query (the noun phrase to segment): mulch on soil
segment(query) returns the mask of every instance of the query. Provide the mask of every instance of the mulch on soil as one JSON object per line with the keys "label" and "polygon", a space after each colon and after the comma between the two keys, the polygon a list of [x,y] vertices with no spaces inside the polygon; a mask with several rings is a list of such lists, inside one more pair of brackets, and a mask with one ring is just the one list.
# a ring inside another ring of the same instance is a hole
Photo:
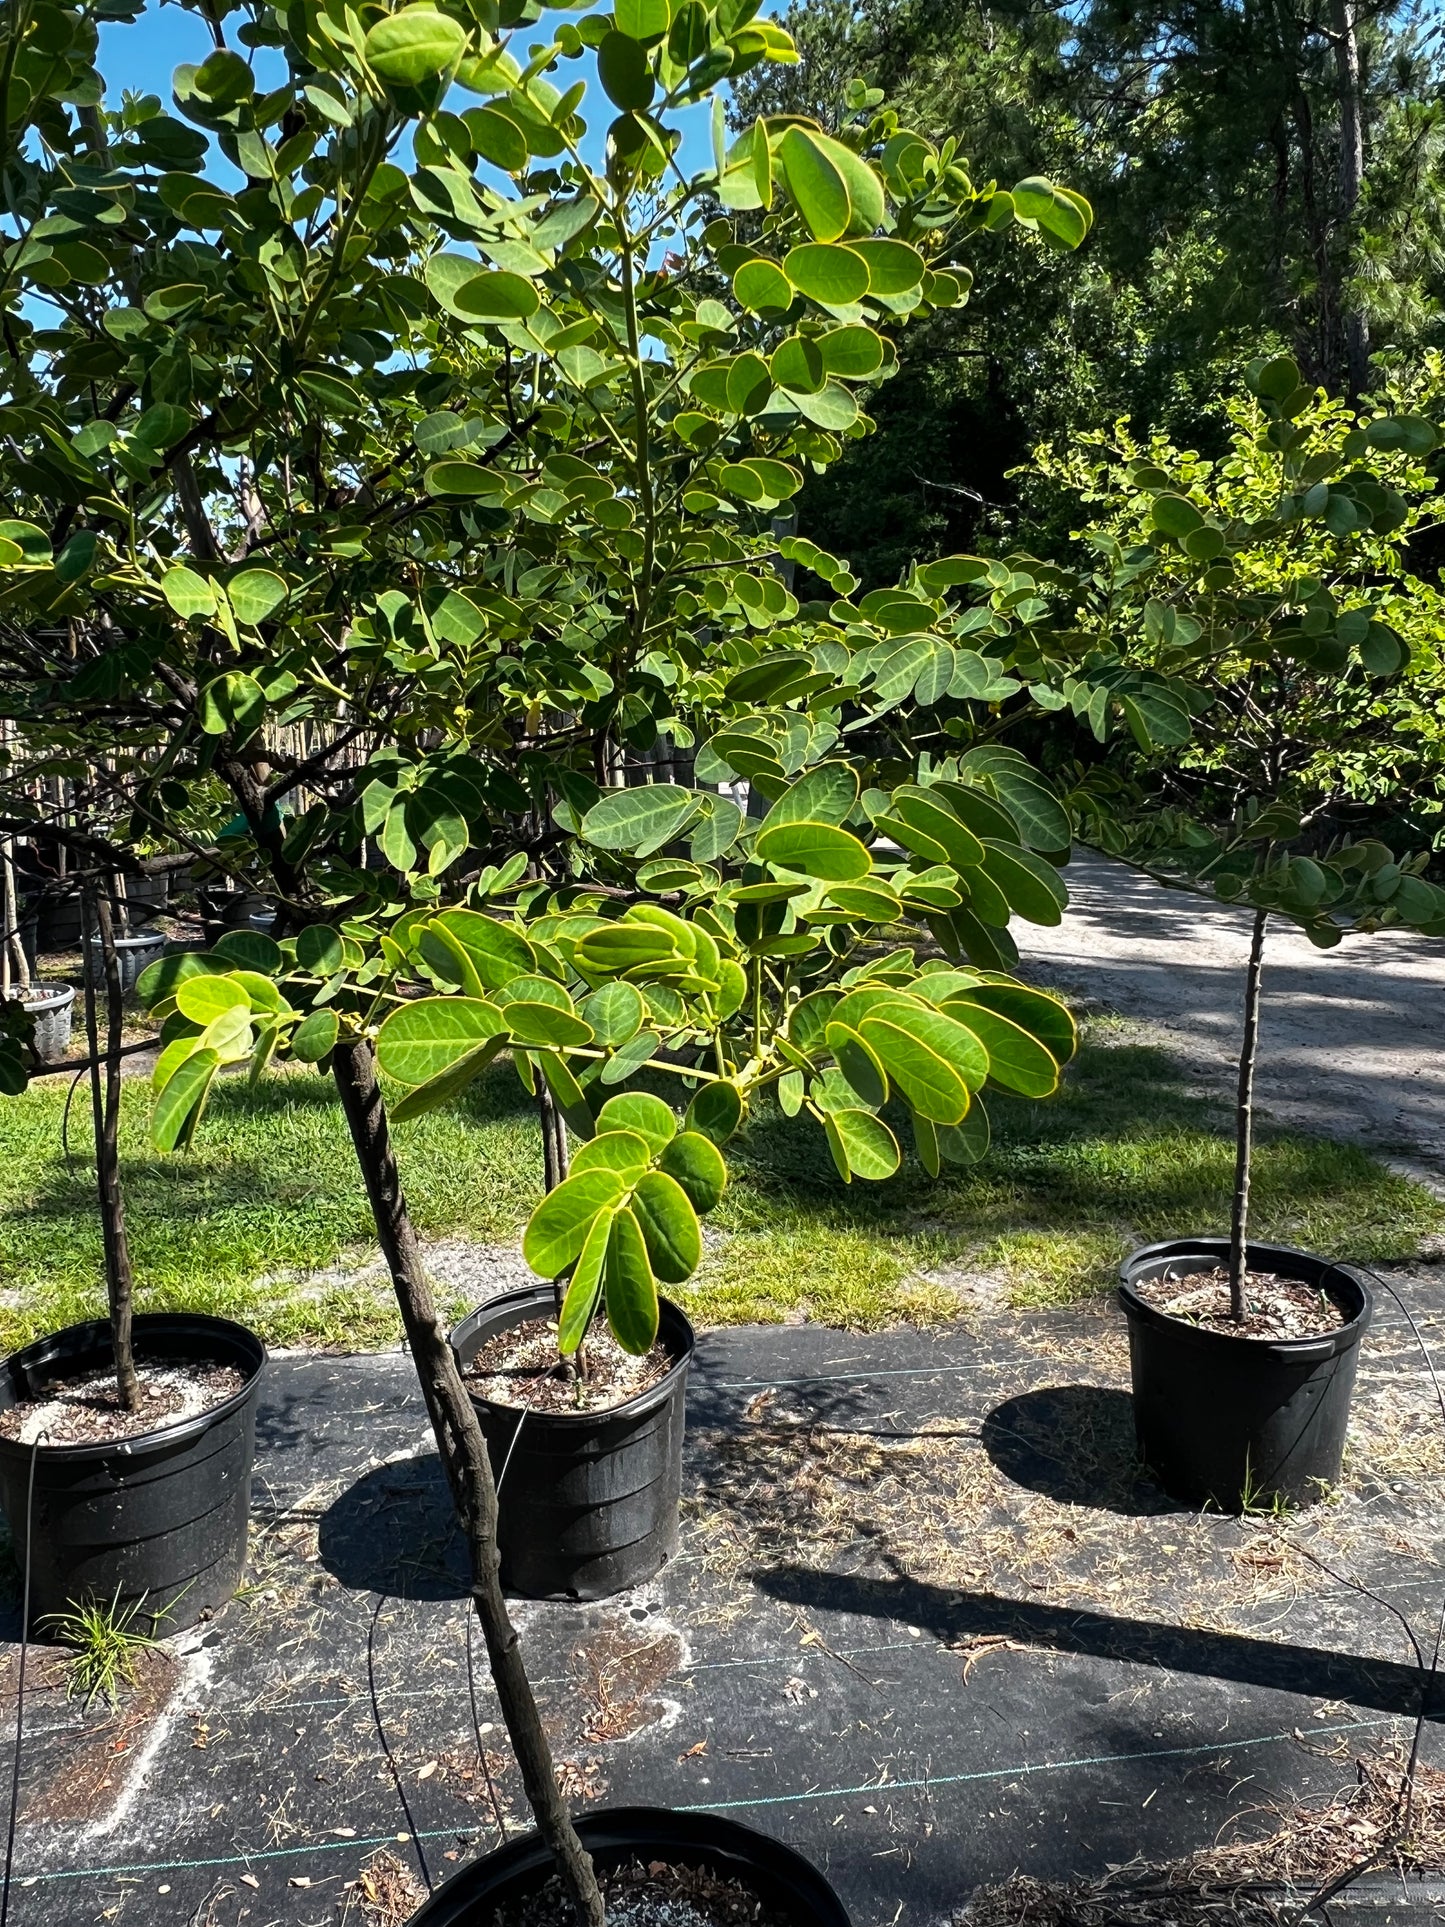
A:
{"label": "mulch on soil", "polygon": [[623,1351],[602,1318],[597,1319],[585,1343],[582,1368],[559,1355],[555,1320],[530,1319],[490,1337],[470,1360],[463,1373],[470,1390],[494,1403],[550,1413],[591,1413],[611,1409],[643,1394],[663,1379],[677,1361],[660,1340],[642,1357]]}
{"label": "mulch on soil", "polygon": [[244,1388],[247,1378],[233,1366],[150,1361],[137,1354],[136,1364],[140,1395],[137,1407],[129,1411],[122,1403],[110,1368],[48,1383],[43,1398],[24,1401],[0,1412],[0,1435],[22,1444],[64,1445],[118,1442],[146,1435],[212,1410]]}
{"label": "mulch on soil", "polygon": [[1287,1340],[1321,1336],[1348,1323],[1351,1314],[1325,1290],[1272,1273],[1246,1272],[1244,1280],[1244,1318],[1233,1318],[1229,1274],[1223,1266],[1207,1270],[1179,1274],[1171,1270],[1159,1278],[1137,1281],[1133,1288],[1142,1300],[1173,1317],[1227,1336]]}

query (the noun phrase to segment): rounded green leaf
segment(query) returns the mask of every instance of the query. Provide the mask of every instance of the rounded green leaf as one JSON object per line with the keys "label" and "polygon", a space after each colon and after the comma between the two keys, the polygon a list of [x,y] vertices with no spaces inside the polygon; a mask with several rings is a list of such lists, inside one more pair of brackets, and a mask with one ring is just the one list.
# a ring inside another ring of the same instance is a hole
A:
{"label": "rounded green leaf", "polygon": [[670,22],[669,0],[615,0],[614,17],[617,31],[642,43],[656,42],[667,34]]}
{"label": "rounded green leaf", "polygon": [[1163,493],[1156,497],[1151,507],[1151,525],[1161,533],[1181,541],[1197,531],[1204,525],[1204,517],[1198,508],[1186,498],[1176,493]]}
{"label": "rounded green leaf", "polygon": [[789,193],[817,242],[830,243],[848,231],[854,216],[846,182],[834,158],[813,135],[799,126],[788,127],[776,149]]}
{"label": "rounded green leaf", "polygon": [[502,1013],[507,1029],[520,1044],[533,1047],[576,1048],[590,1044],[593,1040],[592,1028],[583,1019],[548,1002],[517,999],[508,1002]]}
{"label": "rounded green leaf", "polygon": [[816,338],[816,345],[824,369],[831,375],[850,380],[865,379],[877,373],[885,358],[883,339],[871,329],[861,325],[850,325],[828,331]]}
{"label": "rounded green leaf", "polygon": [[899,1148],[891,1130],[882,1120],[865,1110],[843,1109],[824,1113],[824,1124],[835,1163],[846,1183],[855,1175],[870,1181],[882,1181],[893,1175],[900,1163]]}
{"label": "rounded green leaf", "polygon": [[808,821],[782,823],[760,832],[754,846],[757,857],[767,863],[829,881],[848,882],[870,874],[873,862],[866,848],[854,835],[834,825]]}
{"label": "rounded green leaf", "polygon": [[701,812],[701,800],[692,790],[669,784],[653,784],[611,791],[588,810],[580,825],[584,840],[602,849],[649,855],[672,840]]}
{"label": "rounded green leaf", "polygon": [[655,80],[645,51],[639,43],[622,32],[611,30],[605,34],[598,48],[597,59],[598,76],[609,99],[622,110],[643,111],[651,104],[655,91]]}
{"label": "rounded green leaf", "polygon": [[491,107],[481,106],[466,110],[462,117],[468,131],[474,151],[482,158],[510,174],[525,172],[529,158],[528,146],[519,125],[506,115]]}
{"label": "rounded green leaf", "polygon": [[344,943],[340,933],[328,925],[315,924],[304,927],[296,939],[296,960],[299,967],[306,972],[323,977],[330,976],[342,967],[345,957]]}
{"label": "rounded green leaf", "polygon": [[863,1036],[844,1023],[831,1022],[826,1027],[825,1040],[847,1082],[869,1109],[878,1109],[888,1100],[888,1083],[884,1068],[876,1053]]}
{"label": "rounded green leaf", "polygon": [[1030,850],[985,840],[984,871],[1002,893],[1014,913],[1033,923],[1050,927],[1058,926],[1068,902],[1067,890],[1054,867]]}
{"label": "rounded green leaf", "polygon": [[859,408],[853,394],[830,378],[816,394],[795,396],[799,412],[816,425],[831,432],[842,433],[851,427],[859,418]]}
{"label": "rounded green leaf", "polygon": [[905,295],[920,287],[925,273],[925,264],[917,250],[907,243],[891,239],[862,239],[851,244],[852,248],[865,262],[868,272],[867,292],[889,298]]}
{"label": "rounded green leaf", "polygon": [[250,999],[246,991],[229,976],[197,975],[188,978],[177,986],[175,996],[177,1009],[191,1022],[206,1026],[223,1013],[234,1008],[250,1010]]}
{"label": "rounded green leaf", "polygon": [[816,337],[794,335],[787,338],[774,350],[769,362],[772,380],[791,395],[815,394],[824,386],[827,376]]}
{"label": "rounded green leaf", "polygon": [[265,719],[267,704],[264,692],[257,681],[249,675],[236,672],[228,672],[207,685],[201,692],[199,710],[200,727],[205,734],[218,736],[231,732],[238,743],[253,735]]}
{"label": "rounded green leaf", "polygon": [[597,1042],[607,1048],[616,1048],[629,1042],[641,1030],[645,1009],[642,995],[632,983],[616,982],[603,985],[582,1000],[579,1012],[592,1028]]}
{"label": "rounded green leaf", "polygon": [[674,1179],[699,1215],[711,1211],[721,1199],[727,1183],[726,1164],[715,1142],[699,1130],[685,1129],[665,1147],[659,1160],[660,1167]]}
{"label": "rounded green leaf", "polygon": [[943,1008],[964,1023],[988,1051],[990,1082],[1023,1096],[1041,1098],[1052,1095],[1058,1087],[1059,1065],[1044,1045],[1008,1017],[984,1007],[967,998],[949,1000]]}
{"label": "rounded green leaf", "polygon": [[[744,1115],[743,1097],[737,1087],[729,1081],[720,1079],[702,1086],[691,1100],[685,1115],[683,1136],[700,1135],[716,1146],[726,1143],[737,1131]],[[699,1205],[700,1210],[712,1208]]]}
{"label": "rounded green leaf", "polygon": [[687,1281],[696,1270],[702,1255],[701,1231],[693,1205],[679,1183],[664,1171],[655,1170],[642,1177],[632,1194],[631,1205],[642,1231],[652,1272],[657,1279],[676,1285]]}
{"label": "rounded green leaf", "polygon": [[635,1183],[647,1169],[652,1159],[652,1146],[635,1131],[614,1128],[600,1131],[578,1149],[571,1159],[571,1173],[576,1173],[595,1168],[613,1172],[629,1184]]}
{"label": "rounded green leaf", "polygon": [[208,581],[189,568],[178,566],[169,570],[162,579],[161,590],[168,604],[177,615],[187,619],[214,616],[216,608],[215,595]]}
{"label": "rounded green leaf", "polygon": [[733,278],[734,293],[741,306],[755,313],[786,310],[793,303],[795,291],[787,276],[777,264],[769,260],[753,259],[739,266]]}
{"label": "rounded green leaf", "polygon": [[233,577],[227,585],[227,595],[237,621],[249,626],[256,626],[268,617],[286,600],[288,592],[285,582],[272,571],[261,568],[248,568]]}
{"label": "rounded green leaf", "polygon": [[1071,1012],[1061,1000],[1043,991],[1014,982],[982,982],[966,990],[968,1002],[999,1013],[1040,1042],[1058,1064],[1067,1063],[1076,1053],[1078,1041],[1077,1027]]}
{"label": "rounded green leaf", "polygon": [[310,1012],[298,1027],[292,1039],[291,1054],[302,1062],[317,1063],[326,1058],[335,1047],[339,1031],[339,1021],[335,1010],[324,1007]]}
{"label": "rounded green leaf", "polygon": [[936,1123],[960,1123],[968,1109],[970,1084],[982,1084],[987,1075],[987,1055],[965,1027],[938,1013],[899,998],[863,1015],[857,1028],[879,1058],[891,1080],[915,1110]]}
{"label": "rounded green leaf", "polygon": [[180,985],[188,979],[205,975],[221,975],[230,967],[225,959],[191,952],[183,952],[159,958],[142,971],[136,983],[136,997],[145,1007],[149,1008],[176,994]]}
{"label": "rounded green leaf", "polygon": [[822,305],[833,307],[848,306],[860,300],[869,289],[869,267],[861,254],[851,246],[805,243],[790,250],[783,263],[789,280],[800,292]]}
{"label": "rounded green leaf", "polygon": [[1077,248],[1087,235],[1091,223],[1088,205],[1081,197],[1060,188],[1044,177],[1030,177],[1013,187],[1012,196],[1016,218],[1033,222],[1068,248]]}
{"label": "rounded green leaf", "polygon": [[537,313],[541,306],[541,296],[531,280],[522,275],[501,269],[482,269],[454,289],[451,304],[453,312],[466,319],[476,321],[501,321],[524,320]]}
{"label": "rounded green leaf", "polygon": [[665,1101],[654,1094],[635,1092],[620,1094],[609,1099],[598,1114],[597,1127],[599,1134],[605,1131],[624,1131],[634,1133],[646,1142],[654,1154],[661,1151],[677,1133],[677,1119]]}
{"label": "rounded green leaf", "polygon": [[596,1167],[575,1172],[545,1196],[532,1214],[524,1232],[523,1253],[527,1263],[542,1278],[553,1279],[579,1259],[595,1215],[616,1205],[629,1186],[616,1171]]}
{"label": "rounded green leaf", "polygon": [[233,930],[223,933],[210,954],[217,959],[224,959],[244,969],[269,977],[280,970],[284,960],[281,949],[274,939],[262,932],[247,930]]}
{"label": "rounded green leaf", "polygon": [[633,1355],[645,1356],[656,1341],[659,1318],[657,1292],[642,1231],[633,1211],[624,1206],[618,1210],[611,1226],[604,1269],[604,1289],[608,1322],[621,1348]]}
{"label": "rounded green leaf", "polygon": [[370,67],[382,80],[409,87],[444,71],[459,59],[467,47],[467,34],[458,22],[426,5],[413,4],[377,22],[366,35],[363,52]]}
{"label": "rounded green leaf", "polygon": [[379,1028],[376,1046],[378,1062],[385,1074],[403,1085],[418,1086],[432,1081],[507,1028],[503,1014],[486,1001],[460,997],[426,997],[404,1005],[391,1012]]}
{"label": "rounded green leaf", "polygon": [[152,1138],[162,1152],[172,1151],[186,1134],[193,1130],[221,1061],[215,1049],[199,1048],[188,1056],[171,1075],[158,1099],[152,1119]]}

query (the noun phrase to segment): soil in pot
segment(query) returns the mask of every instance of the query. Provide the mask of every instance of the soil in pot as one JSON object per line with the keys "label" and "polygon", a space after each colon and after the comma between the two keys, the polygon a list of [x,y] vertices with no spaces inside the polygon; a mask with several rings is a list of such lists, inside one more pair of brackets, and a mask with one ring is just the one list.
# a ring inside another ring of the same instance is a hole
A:
{"label": "soil in pot", "polygon": [[[699,1868],[656,1860],[645,1863],[639,1860],[601,1872],[600,1883],[606,1905],[608,1927],[793,1927],[789,1918],[763,1903],[743,1881]],[[480,1927],[574,1927],[576,1914],[555,1874],[540,1891],[525,1899],[498,1907]]]}
{"label": "soil in pot", "polygon": [[28,1446],[38,1440],[50,1445],[99,1444],[146,1436],[163,1428],[204,1414],[242,1390],[247,1381],[243,1373],[231,1365],[149,1359],[138,1352],[136,1362],[141,1398],[135,1411],[127,1410],[120,1401],[113,1370],[105,1367],[44,1386],[44,1397],[34,1397],[0,1412],[0,1436]]}
{"label": "soil in pot", "polygon": [[555,1320],[535,1317],[489,1337],[467,1363],[464,1374],[469,1391],[493,1403],[540,1412],[601,1412],[625,1403],[658,1385],[678,1360],[660,1339],[644,1357],[625,1352],[602,1320],[597,1321],[585,1342],[581,1371],[575,1360],[559,1358]]}
{"label": "soil in pot", "polygon": [[1269,1272],[1248,1271],[1244,1280],[1245,1315],[1241,1321],[1232,1317],[1229,1272],[1222,1266],[1179,1274],[1171,1270],[1156,1278],[1136,1281],[1135,1290],[1141,1299],[1167,1315],[1227,1336],[1290,1340],[1320,1336],[1346,1325],[1354,1313],[1327,1289]]}

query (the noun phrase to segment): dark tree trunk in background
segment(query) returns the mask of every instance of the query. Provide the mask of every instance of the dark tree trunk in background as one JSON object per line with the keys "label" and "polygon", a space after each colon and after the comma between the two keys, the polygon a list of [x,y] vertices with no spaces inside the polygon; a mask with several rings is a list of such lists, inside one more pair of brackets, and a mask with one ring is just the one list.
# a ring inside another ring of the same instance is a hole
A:
{"label": "dark tree trunk in background", "polygon": [[[1340,102],[1340,140],[1339,173],[1340,224],[1345,243],[1341,277],[1347,282],[1352,231],[1364,181],[1364,118],[1356,0],[1331,0],[1334,51]],[[1348,394],[1356,402],[1367,386],[1370,349],[1368,319],[1345,286],[1342,299]]]}
{"label": "dark tree trunk in background", "polygon": [[484,1437],[433,1301],[420,1248],[401,1187],[371,1045],[364,1041],[337,1046],[331,1067],[366,1187],[382,1251],[388,1266],[456,1512],[466,1540],[472,1575],[472,1597],[484,1634],[499,1703],[531,1807],[584,1927],[606,1927],[605,1912],[590,1858],[579,1841],[557,1787],[553,1761],[500,1585],[497,1545],[497,1497]]}
{"label": "dark tree trunk in background", "polygon": [[[119,1172],[118,1139],[122,1084],[123,989],[110,904],[103,892],[88,884],[83,892],[84,988],[99,1204],[102,1226],[111,1335],[118,1394],[125,1409],[134,1411],[140,1400],[133,1351],[133,1282]],[[104,971],[107,1006],[105,1053],[100,1049],[96,961]],[[99,937],[100,960],[96,959],[92,936]]]}
{"label": "dark tree trunk in background", "polygon": [[1254,917],[1246,981],[1243,1033],[1238,1075],[1236,1115],[1236,1154],[1229,1273],[1232,1317],[1241,1321],[1245,1313],[1244,1288],[1247,1265],[1253,1118],[1253,1088],[1258,1042],[1263,952],[1268,913],[1257,909]]}

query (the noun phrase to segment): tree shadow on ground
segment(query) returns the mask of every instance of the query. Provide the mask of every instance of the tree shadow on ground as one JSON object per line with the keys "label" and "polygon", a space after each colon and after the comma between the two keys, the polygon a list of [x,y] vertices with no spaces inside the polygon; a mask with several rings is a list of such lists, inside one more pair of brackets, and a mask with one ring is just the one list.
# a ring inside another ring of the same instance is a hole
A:
{"label": "tree shadow on ground", "polygon": [[1153,1515],[1186,1510],[1158,1487],[1138,1458],[1132,1397],[1124,1390],[1078,1384],[1035,1388],[1005,1400],[984,1417],[980,1439],[995,1466],[1008,1479],[1060,1503],[1135,1515]]}
{"label": "tree shadow on ground", "polygon": [[1197,1629],[984,1593],[959,1592],[912,1579],[892,1561],[895,1575],[886,1579],[855,1577],[792,1564],[754,1570],[751,1582],[767,1597],[796,1607],[884,1619],[924,1629],[944,1645],[984,1637],[1003,1637],[1052,1652],[1163,1669],[1407,1716],[1419,1714],[1423,1696],[1427,1718],[1445,1721],[1445,1680],[1406,1664],[1240,1634]]}
{"label": "tree shadow on ground", "polygon": [[348,1590],[426,1601],[446,1601],[466,1598],[470,1592],[465,1549],[438,1455],[425,1453],[371,1468],[342,1492],[323,1514],[318,1528],[318,1551],[321,1565]]}

